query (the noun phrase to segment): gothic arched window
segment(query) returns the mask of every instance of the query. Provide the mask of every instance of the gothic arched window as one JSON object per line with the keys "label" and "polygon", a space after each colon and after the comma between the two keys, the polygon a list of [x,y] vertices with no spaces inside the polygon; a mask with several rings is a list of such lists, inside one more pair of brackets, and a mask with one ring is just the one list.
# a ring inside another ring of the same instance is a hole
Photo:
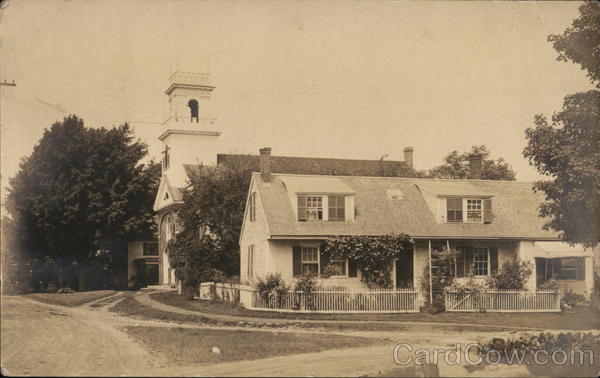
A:
{"label": "gothic arched window", "polygon": [[188,106],[190,109],[191,118],[190,119],[192,123],[194,120],[197,122],[198,122],[199,112],[199,105],[197,100],[193,99],[192,99],[188,101]]}

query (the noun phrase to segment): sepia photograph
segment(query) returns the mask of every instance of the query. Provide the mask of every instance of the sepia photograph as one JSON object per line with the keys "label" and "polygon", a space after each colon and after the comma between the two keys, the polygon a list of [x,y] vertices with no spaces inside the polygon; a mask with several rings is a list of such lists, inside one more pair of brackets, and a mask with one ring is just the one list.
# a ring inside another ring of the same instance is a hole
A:
{"label": "sepia photograph", "polygon": [[0,200],[1,228],[0,367],[2,376],[497,377],[598,377],[600,371],[600,1],[305,0],[0,0]]}

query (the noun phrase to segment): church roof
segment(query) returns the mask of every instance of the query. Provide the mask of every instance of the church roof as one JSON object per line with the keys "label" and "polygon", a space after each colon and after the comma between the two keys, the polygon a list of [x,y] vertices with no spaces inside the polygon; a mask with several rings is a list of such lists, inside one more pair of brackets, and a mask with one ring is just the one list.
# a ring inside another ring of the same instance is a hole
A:
{"label": "church roof", "polygon": [[[379,160],[342,159],[330,158],[298,157],[282,156],[271,156],[271,173],[303,174],[318,175],[353,176],[399,177],[418,177],[418,172],[403,161]],[[217,163],[224,165],[237,162],[241,163],[250,164],[256,168],[256,172],[260,170],[260,155],[229,154],[217,154]]]}

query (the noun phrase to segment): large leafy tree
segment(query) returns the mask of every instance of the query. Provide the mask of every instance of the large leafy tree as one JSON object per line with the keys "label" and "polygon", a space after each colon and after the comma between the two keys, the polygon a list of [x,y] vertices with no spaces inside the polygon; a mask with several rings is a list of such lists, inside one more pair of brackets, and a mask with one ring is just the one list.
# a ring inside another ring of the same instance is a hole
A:
{"label": "large leafy tree", "polygon": [[152,206],[161,168],[155,163],[145,164],[139,163],[147,154],[147,146],[134,139],[127,124],[111,129],[101,128],[97,129],[84,127],[84,121],[74,116],[70,116],[46,129],[30,156],[22,161],[17,175],[11,179],[6,205],[12,217],[21,239],[27,241],[29,257],[40,257],[49,256],[63,266],[74,262],[85,263],[94,258],[101,242],[112,242],[124,238],[146,237],[155,233]]}
{"label": "large leafy tree", "polygon": [[226,164],[213,167],[202,167],[190,175],[190,184],[183,195],[184,202],[178,212],[179,220],[183,228],[168,248],[169,258],[185,288],[193,288],[202,281],[218,279],[219,271],[229,276],[239,275],[239,241],[247,194],[251,178],[251,172],[256,169],[250,162],[241,159],[232,161]]}
{"label": "large leafy tree", "polygon": [[516,180],[516,174],[512,169],[511,165],[502,158],[495,159],[491,159],[489,149],[483,144],[478,146],[473,146],[470,152],[459,153],[457,150],[451,152],[443,159],[444,163],[429,170],[420,172],[422,177],[426,177],[450,179],[464,179],[469,177],[470,170],[468,157],[472,155],[478,155],[482,157],[483,170],[482,175],[482,179],[489,180]]}
{"label": "large leafy tree", "polygon": [[[543,174],[550,177],[550,180],[537,182],[533,189],[545,192],[545,201],[540,207],[540,215],[549,219],[544,227],[558,231],[563,239],[572,243],[581,243],[586,246],[597,246],[600,231],[600,90],[592,90],[566,96],[561,111],[554,114],[550,121],[541,114],[535,116],[534,127],[525,130],[528,142],[523,155]],[[600,4],[596,2],[587,2],[579,8],[581,14],[562,35],[552,35],[548,38],[559,53],[558,60],[565,61],[570,60],[581,65],[596,88],[600,88]]]}

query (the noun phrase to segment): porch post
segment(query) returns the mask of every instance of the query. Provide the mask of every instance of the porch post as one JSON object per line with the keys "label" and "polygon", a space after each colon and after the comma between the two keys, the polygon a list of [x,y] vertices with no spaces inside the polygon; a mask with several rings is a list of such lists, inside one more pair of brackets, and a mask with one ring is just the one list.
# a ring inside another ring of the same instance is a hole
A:
{"label": "porch post", "polygon": [[432,304],[432,299],[433,295],[432,294],[433,289],[432,286],[432,265],[431,244],[431,240],[428,240],[428,247],[429,267],[429,284],[430,288],[429,293],[430,304]]}

